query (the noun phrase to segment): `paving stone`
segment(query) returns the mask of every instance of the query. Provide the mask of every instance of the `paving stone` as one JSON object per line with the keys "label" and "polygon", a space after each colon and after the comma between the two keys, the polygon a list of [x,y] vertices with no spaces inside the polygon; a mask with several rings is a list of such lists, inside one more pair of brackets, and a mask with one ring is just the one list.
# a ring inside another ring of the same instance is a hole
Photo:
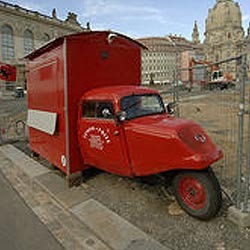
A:
{"label": "paving stone", "polygon": [[47,226],[50,230],[50,231],[54,232],[52,231],[57,231],[62,228],[62,223],[59,221],[55,219],[51,221],[47,224]]}
{"label": "paving stone", "polygon": [[[26,203],[31,209],[47,227],[58,241],[62,244],[65,249],[94,250],[112,250],[103,242],[88,228],[82,223],[69,211],[56,200],[54,198],[51,192],[48,191],[42,183],[39,183],[39,178],[34,178],[40,175],[32,175],[28,176],[23,170],[23,168],[19,168],[20,164],[17,165],[11,161],[4,161],[5,164],[0,164],[0,170],[10,182],[12,186],[26,202]],[[0,160],[5,159],[6,155],[0,149]],[[44,171],[40,171],[41,174]]]}
{"label": "paving stone", "polygon": [[[159,243],[151,238],[145,233],[127,221],[104,206],[100,203],[92,199],[91,199],[71,208],[71,211],[85,224],[92,230],[97,234],[97,236],[107,243],[109,246],[115,250],[119,250],[132,249],[133,244],[141,245],[140,242],[150,242],[151,246],[151,249],[162,250],[168,249]],[[133,250],[137,250],[135,247]],[[142,249],[141,247],[137,249]]]}
{"label": "paving stone", "polygon": [[58,193],[65,191],[67,191],[69,188],[67,186],[66,180],[62,177],[58,175],[54,172],[48,172],[50,173],[46,173],[37,177],[36,180],[40,182],[39,183],[43,184],[49,191],[55,195]]}
{"label": "paving stone", "polygon": [[90,195],[83,191],[85,190],[77,189],[70,189],[65,192],[61,192],[57,194],[57,197],[59,201],[63,203],[66,208],[70,208],[74,206],[90,199]]}
{"label": "paving stone", "polygon": [[134,240],[130,242],[130,244],[123,250],[161,250],[166,249],[159,245],[156,245],[154,241],[150,240],[140,239],[136,240]]}
{"label": "paving stone", "polygon": [[250,227],[250,215],[249,213],[245,213],[241,211],[242,210],[236,208],[235,206],[230,206],[228,210],[228,219],[237,225],[241,228],[243,228]]}
{"label": "paving stone", "polygon": [[6,160],[0,169],[10,181],[12,185],[29,206],[38,216],[62,245],[67,249],[102,250],[167,250],[162,245],[150,237],[145,233],[113,212],[103,205],[96,201],[91,199],[85,190],[81,187],[69,189],[66,184],[65,180],[52,172],[11,146],[7,145],[0,147],[0,160],[7,157],[10,161]]}
{"label": "paving stone", "polygon": [[0,147],[0,151],[15,164],[19,166],[20,169],[27,174],[30,178],[34,178],[35,177],[49,172],[50,170],[46,168],[34,160],[29,157],[19,150],[13,146],[11,145],[5,145]]}
{"label": "paving stone", "polygon": [[54,196],[54,198],[64,205],[67,208],[69,208],[76,205],[89,199],[90,197],[85,190],[81,187],[75,187],[69,188],[66,183],[65,179],[52,172],[50,172],[36,178],[43,187]]}

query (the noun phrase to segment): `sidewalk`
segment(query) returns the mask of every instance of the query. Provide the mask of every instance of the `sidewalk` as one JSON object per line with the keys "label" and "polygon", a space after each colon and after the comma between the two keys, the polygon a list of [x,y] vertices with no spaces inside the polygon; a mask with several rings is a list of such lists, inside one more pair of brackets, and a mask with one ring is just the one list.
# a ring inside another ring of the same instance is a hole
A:
{"label": "sidewalk", "polygon": [[27,205],[38,217],[52,234],[61,244],[66,249],[107,250],[167,250],[167,248],[121,217],[110,210],[105,206],[99,202],[89,197],[83,186],[68,188],[64,179],[32,159],[11,145],[0,146],[0,170]]}
{"label": "sidewalk", "polygon": [[1,249],[8,250],[45,250],[62,250],[64,249],[60,244],[53,236],[46,227],[39,219],[29,208],[25,203],[15,191],[4,177],[0,171],[0,195],[1,199],[0,206],[0,235]]}

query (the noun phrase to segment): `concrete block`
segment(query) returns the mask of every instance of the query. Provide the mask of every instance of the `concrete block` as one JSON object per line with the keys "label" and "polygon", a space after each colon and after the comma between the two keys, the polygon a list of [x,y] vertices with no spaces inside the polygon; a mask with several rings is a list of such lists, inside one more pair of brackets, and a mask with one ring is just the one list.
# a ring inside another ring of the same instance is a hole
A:
{"label": "concrete block", "polygon": [[247,213],[243,212],[239,209],[234,206],[230,206],[228,210],[228,219],[237,225],[241,228],[249,227],[250,225],[250,213]]}
{"label": "concrete block", "polygon": [[60,176],[53,172],[50,172],[36,178],[36,179],[45,190],[65,207],[69,208],[85,201],[89,199],[90,198],[88,194],[80,187],[75,187],[69,188],[65,179],[61,176]]}
{"label": "concrete block", "polygon": [[52,171],[50,172],[40,176],[36,177],[36,180],[45,187],[52,193],[55,195],[63,191],[65,191],[69,190],[69,189],[66,182],[65,178],[56,174],[56,173]]}
{"label": "concrete block", "polygon": [[16,165],[26,174],[31,178],[35,178],[36,177],[44,174],[49,172],[51,171],[44,166],[34,160],[21,151],[15,147],[11,145],[5,145],[0,147],[0,151],[9,159]]}
{"label": "concrete block", "polygon": [[[113,249],[116,250],[144,250],[148,249],[161,250],[166,250],[168,249],[155,240],[151,238],[145,233],[100,203],[92,199],[89,200],[71,208],[71,212],[76,215],[79,219],[83,223],[89,227],[96,235]],[[145,248],[146,245],[150,246],[150,248]]]}

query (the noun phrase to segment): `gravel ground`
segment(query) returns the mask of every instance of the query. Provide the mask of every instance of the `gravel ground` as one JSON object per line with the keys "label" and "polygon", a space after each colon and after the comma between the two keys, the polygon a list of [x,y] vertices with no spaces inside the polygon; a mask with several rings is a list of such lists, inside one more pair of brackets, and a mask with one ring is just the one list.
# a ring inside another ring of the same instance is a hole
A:
{"label": "gravel ground", "polygon": [[176,206],[172,196],[168,195],[166,196],[163,190],[163,185],[158,184],[152,185],[139,181],[122,178],[105,173],[101,173],[91,180],[87,181],[91,195],[96,199],[103,203],[108,207],[149,234],[154,238],[173,249],[249,249],[250,241],[250,235],[248,230],[241,231],[226,219],[226,203],[218,216],[218,217],[208,222],[202,222],[192,218],[183,212]]}
{"label": "gravel ground", "polygon": [[[250,229],[240,229],[227,220],[227,204],[225,198],[223,208],[215,219],[206,222],[202,222],[187,215],[179,208],[171,194],[171,188],[165,190],[162,182],[157,176],[141,179],[129,179],[92,169],[83,174],[83,182],[82,187],[86,189],[92,198],[97,200],[144,231],[163,244],[175,250],[180,250],[184,249],[191,250],[199,249],[208,250],[214,249],[219,250],[248,250],[250,245]],[[26,153],[29,153],[28,145],[28,141],[20,141],[13,144]],[[50,166],[44,159],[38,158],[38,161],[47,166]],[[12,108],[20,107],[20,102],[17,104],[12,103]],[[26,104],[23,102],[24,110]],[[1,110],[3,111],[1,102]],[[54,174],[58,174],[57,170]],[[9,105],[6,106],[8,110]]]}

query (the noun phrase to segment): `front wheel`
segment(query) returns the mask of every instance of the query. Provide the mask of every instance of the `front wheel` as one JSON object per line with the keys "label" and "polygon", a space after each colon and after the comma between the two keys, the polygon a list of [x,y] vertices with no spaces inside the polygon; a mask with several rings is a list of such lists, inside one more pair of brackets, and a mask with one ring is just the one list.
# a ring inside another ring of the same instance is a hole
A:
{"label": "front wheel", "polygon": [[174,177],[173,184],[174,192],[178,203],[186,212],[192,216],[202,220],[207,220],[215,216],[221,207],[222,203],[222,194],[220,185],[218,181],[211,168],[209,166],[206,170],[198,171],[184,171],[178,174]]}

